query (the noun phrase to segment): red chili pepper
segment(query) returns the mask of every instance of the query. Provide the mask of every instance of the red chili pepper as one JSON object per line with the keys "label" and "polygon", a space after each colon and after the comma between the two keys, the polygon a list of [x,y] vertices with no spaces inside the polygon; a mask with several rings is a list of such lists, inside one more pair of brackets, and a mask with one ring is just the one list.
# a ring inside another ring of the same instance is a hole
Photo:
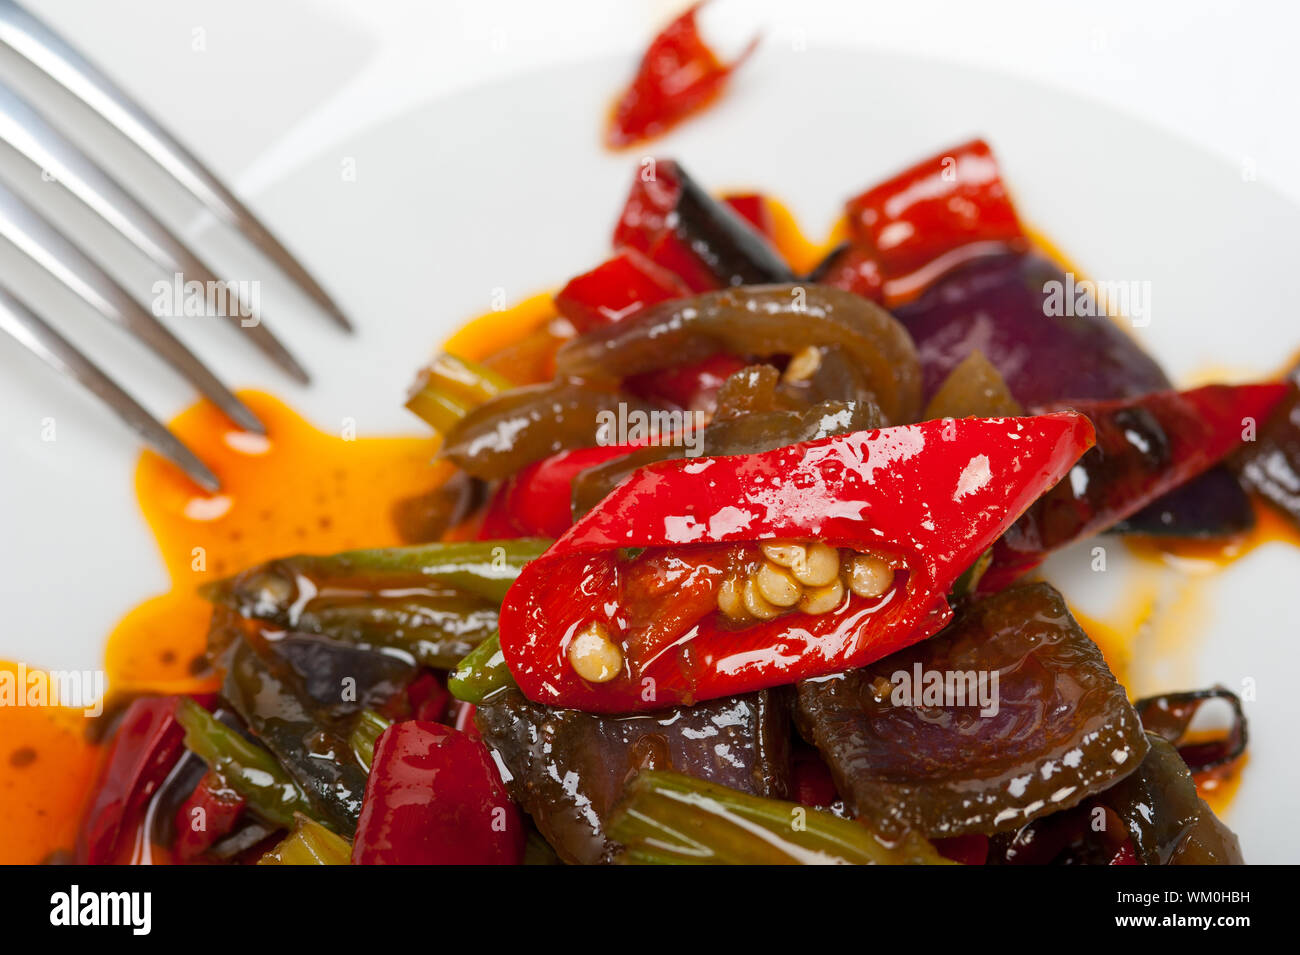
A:
{"label": "red chili pepper", "polygon": [[176,836],[172,849],[179,860],[185,862],[194,860],[210,849],[212,845],[232,831],[246,804],[244,798],[226,786],[216,774],[209,772],[201,778],[195,789],[177,811],[174,825]]}
{"label": "red chili pepper", "polygon": [[184,751],[184,731],[175,718],[180,697],[139,697],[130,704],[116,733],[81,826],[76,847],[79,864],[113,864],[126,862],[150,799],[162,784]]}
{"label": "red chili pepper", "polygon": [[505,792],[489,752],[481,742],[435,722],[409,721],[392,725],[378,737],[353,844],[353,864],[438,865],[516,865],[522,861],[525,832],[518,811]]}
{"label": "red chili pepper", "polygon": [[1241,444],[1249,427],[1258,428],[1287,393],[1285,384],[1272,383],[1240,386],[1213,385],[1182,392],[1158,392],[1131,399],[1060,402],[1040,411],[1072,409],[1088,416],[1097,431],[1096,448],[1077,462],[1067,479],[1043,496],[995,545],[993,565],[979,583],[983,592],[1000,589],[1041,562],[1048,552],[1103,531],[1212,467]]}
{"label": "red chili pepper", "polygon": [[977,243],[1007,243],[1020,246],[1026,242],[1025,237],[989,146],[983,140],[974,140],[927,159],[847,202],[848,223],[855,240],[875,255],[887,277],[897,280],[921,269],[961,247]]}
{"label": "red chili pepper", "polygon": [[457,705],[454,712],[453,725],[456,730],[476,740],[481,740],[481,734],[474,719],[476,708],[474,704],[456,700]]}
{"label": "red chili pepper", "polygon": [[528,466],[502,484],[494,495],[479,532],[480,538],[486,540],[536,536],[556,538],[573,525],[571,497],[573,480],[582,471],[631,452],[632,446],[612,445],[563,451]]}
{"label": "red chili pepper", "polygon": [[674,274],[656,264],[636,249],[626,247],[613,258],[589,272],[574,278],[554,297],[559,312],[570,320],[580,333],[620,321],[649,305],[688,295],[691,291]]}
{"label": "red chili pepper", "polygon": [[614,248],[633,248],[680,279],[694,293],[731,285],[794,282],[795,276],[767,238],[727,204],[714,199],[693,180],[679,164],[669,159],[648,159],[642,162],[614,231]]}
{"label": "red chili pepper", "polygon": [[636,77],[616,104],[606,135],[606,144],[611,148],[621,148],[665,132],[691,114],[701,110],[720,94],[729,76],[748,56],[757,44],[757,38],[731,64],[723,64],[700,37],[695,18],[701,3],[697,3],[668,25],[651,43],[640,64]]}
{"label": "red chili pepper", "polygon": [[452,698],[442,679],[431,671],[425,670],[408,685],[406,693],[413,719],[421,721],[445,722]]}
{"label": "red chili pepper", "polygon": [[846,245],[835,252],[822,263],[811,277],[814,281],[852,292],[877,303],[883,303],[885,296],[885,278],[875,254],[862,246]]}
{"label": "red chili pepper", "polygon": [[[945,420],[832,437],[759,454],[668,461],[638,470],[521,573],[504,600],[499,622],[501,646],[512,674],[524,693],[537,702],[598,712],[632,712],[741,693],[861,666],[933,634],[951,617],[945,597],[954,582],[1001,533],[1092,444],[1092,428],[1082,415],[1065,413],[1034,418]],[[737,629],[724,623],[714,595],[724,576],[712,568],[722,551],[771,539],[813,540],[882,553],[898,566],[893,587],[877,600],[850,595],[840,610],[818,616],[793,612]],[[568,665],[569,642],[595,622],[623,645],[623,670],[608,682],[588,683]],[[659,594],[643,586],[644,555],[628,562],[626,548],[651,548],[662,567]],[[655,622],[654,638],[624,638],[627,628],[639,625],[624,598],[635,595]]]}

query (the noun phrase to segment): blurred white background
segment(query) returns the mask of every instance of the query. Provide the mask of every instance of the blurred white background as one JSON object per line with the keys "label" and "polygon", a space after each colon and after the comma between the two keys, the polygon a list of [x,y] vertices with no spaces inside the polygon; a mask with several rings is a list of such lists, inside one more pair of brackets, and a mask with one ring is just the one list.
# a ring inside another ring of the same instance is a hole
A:
{"label": "blurred white background", "polygon": [[[238,187],[253,189],[367,123],[384,119],[427,97],[547,65],[640,50],[658,26],[689,4],[676,0],[114,0],[27,0],[31,9],[58,26],[176,129]],[[711,37],[738,45],[757,27],[768,45],[805,44],[811,53],[828,46],[902,52],[971,65],[1063,88],[1117,107],[1185,136],[1230,162],[1254,168],[1259,179],[1300,200],[1300,124],[1294,123],[1294,97],[1300,90],[1300,61],[1293,49],[1300,26],[1300,3],[1221,0],[1091,0],[1087,2],[924,0],[711,0],[701,18]],[[889,96],[889,89],[863,90],[867,97]],[[197,31],[204,33],[205,49],[195,50]],[[238,114],[238,136],[228,121]]]}

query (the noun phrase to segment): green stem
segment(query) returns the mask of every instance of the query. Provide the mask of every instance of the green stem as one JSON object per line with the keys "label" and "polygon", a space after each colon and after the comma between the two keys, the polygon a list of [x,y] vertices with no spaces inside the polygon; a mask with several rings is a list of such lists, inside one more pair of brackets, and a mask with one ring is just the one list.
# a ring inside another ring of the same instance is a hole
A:
{"label": "green stem", "polygon": [[248,802],[249,808],[269,821],[286,826],[294,825],[295,813],[307,813],[310,808],[306,795],[273,756],[212,716],[209,712],[190,699],[182,698],[176,717],[185,731],[184,743],[188,749],[200,758]]}
{"label": "green stem", "polygon": [[635,864],[941,864],[948,863],[925,839],[912,833],[893,846],[882,842],[862,824],[793,803],[758,797],[674,772],[642,771],[628,784],[624,800],[606,828],[611,838],[625,846],[624,862]]}
{"label": "green stem", "polygon": [[379,737],[392,723],[373,711],[365,710],[361,714],[349,740],[351,749],[363,767],[369,772],[373,760],[374,745]]}
{"label": "green stem", "polygon": [[319,824],[303,816],[297,816],[294,831],[259,859],[257,865],[347,865],[351,863],[351,844],[345,839]]}
{"label": "green stem", "polygon": [[486,639],[476,648],[461,660],[454,670],[449,674],[447,686],[453,696],[462,701],[477,704],[508,687],[514,686],[514,680],[506,664],[497,632]]}
{"label": "green stem", "polygon": [[442,352],[419,374],[406,403],[406,407],[424,420],[440,433],[445,434],[474,408],[513,386],[506,378],[478,363]]}

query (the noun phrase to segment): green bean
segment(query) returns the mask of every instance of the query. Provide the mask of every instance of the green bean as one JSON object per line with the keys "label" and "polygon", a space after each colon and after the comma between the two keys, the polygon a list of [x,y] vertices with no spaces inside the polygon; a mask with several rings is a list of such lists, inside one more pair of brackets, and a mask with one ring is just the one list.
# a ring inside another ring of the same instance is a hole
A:
{"label": "green bean", "polygon": [[610,837],[626,848],[621,861],[630,864],[940,864],[948,863],[926,839],[911,833],[894,845],[883,843],[863,824],[798,804],[754,796],[678,773],[642,770],[626,787],[624,799],[606,828]]}
{"label": "green bean", "polygon": [[206,710],[188,698],[183,698],[177,712],[177,719],[185,731],[185,746],[225,780],[228,785],[245,799],[252,810],[269,821],[287,826],[294,824],[295,813],[306,813],[311,808],[306,795],[271,753],[250,742],[237,732],[219,721]]}
{"label": "green bean", "polygon": [[447,687],[454,697],[465,702],[477,704],[505,689],[515,685],[504,658],[499,641],[499,633],[494,633],[460,661],[448,678]]}

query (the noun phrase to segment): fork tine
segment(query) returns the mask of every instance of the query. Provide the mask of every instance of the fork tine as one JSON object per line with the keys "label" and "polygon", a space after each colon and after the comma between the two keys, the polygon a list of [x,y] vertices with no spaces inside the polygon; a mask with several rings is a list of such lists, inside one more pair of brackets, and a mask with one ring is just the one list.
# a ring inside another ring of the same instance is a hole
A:
{"label": "fork tine", "polygon": [[12,0],[0,0],[0,42],[10,47],[94,110],[165,170],[206,207],[240,232],[278,265],[342,328],[351,332],[353,326],[338,305],[272,233],[194,156],[127,94],[55,32]]}
{"label": "fork tine", "polygon": [[35,210],[4,186],[0,184],[0,234],[105,317],[126,328],[178,371],[243,429],[265,434],[265,428],[252,412],[234,395],[152,314],[137,303],[131,295]]}
{"label": "fork tine", "polygon": [[[202,283],[226,287],[194,253],[121,185],[81,150],[52,126],[34,109],[11,90],[0,84],[0,139],[52,177],[150,259],[167,271],[182,274]],[[301,384],[310,381],[306,371],[254,312],[252,324],[244,325],[239,315],[226,316],[240,331],[247,334],[258,348]]]}
{"label": "fork tine", "polygon": [[200,486],[212,493],[220,489],[220,481],[178,438],[49,325],[14,297],[4,286],[0,285],[0,330],[5,331],[51,366],[73,378],[106,403],[133,430],[159,453],[177,465]]}

